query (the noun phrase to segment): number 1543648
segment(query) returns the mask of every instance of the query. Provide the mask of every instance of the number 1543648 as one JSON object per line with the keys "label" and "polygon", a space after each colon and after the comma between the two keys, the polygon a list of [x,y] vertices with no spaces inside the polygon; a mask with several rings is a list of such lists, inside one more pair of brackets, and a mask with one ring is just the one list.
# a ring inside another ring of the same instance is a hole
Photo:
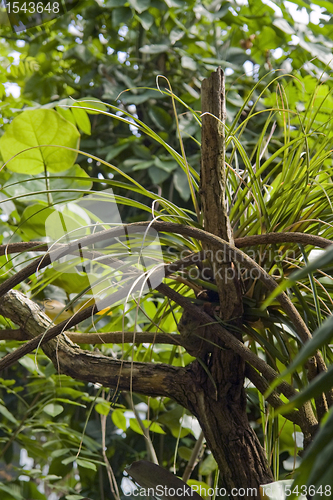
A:
{"label": "number 1543648", "polygon": [[13,13],[24,13],[28,14],[41,13],[48,13],[48,14],[52,13],[56,14],[60,12],[59,2],[48,2],[46,5],[42,2],[22,2],[24,3],[16,1],[12,2],[6,2],[6,5],[8,14]]}

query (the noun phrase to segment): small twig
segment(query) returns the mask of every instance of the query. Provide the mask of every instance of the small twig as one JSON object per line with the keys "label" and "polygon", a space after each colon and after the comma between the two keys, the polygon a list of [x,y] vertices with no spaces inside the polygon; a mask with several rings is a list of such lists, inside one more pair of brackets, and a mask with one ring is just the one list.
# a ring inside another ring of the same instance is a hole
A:
{"label": "small twig", "polygon": [[126,393],[128,394],[125,394],[125,398],[127,402],[132,410],[146,440],[147,451],[149,455],[150,461],[158,465],[158,459],[153,445],[149,434],[149,429],[146,428],[143,423],[136,409],[130,394]]}
{"label": "small twig", "polygon": [[201,432],[198,438],[192,451],[191,456],[185,468],[182,478],[182,479],[186,484],[189,479],[193,470],[194,470],[198,457],[202,448],[203,443],[204,439],[204,435],[202,431]]}
{"label": "small twig", "polygon": [[[101,413],[100,417],[101,421],[102,443],[102,453],[105,464],[110,486],[111,491],[116,500],[120,500],[120,496],[118,487],[116,479],[113,470],[109,461],[106,454],[106,425],[107,415],[102,415]],[[110,400],[111,392],[109,392],[106,398],[106,402]],[[106,392],[103,390],[102,395],[104,397]]]}
{"label": "small twig", "polygon": [[[93,333],[82,333],[78,332],[64,331],[67,337],[73,342],[79,344],[83,344],[128,343],[136,343],[134,344],[148,343],[178,345],[182,346],[182,339],[180,335],[176,334],[171,334],[156,332],[141,332],[124,331]],[[30,340],[31,336],[21,328],[12,330],[10,329],[0,330],[0,340],[12,340],[23,341]]]}

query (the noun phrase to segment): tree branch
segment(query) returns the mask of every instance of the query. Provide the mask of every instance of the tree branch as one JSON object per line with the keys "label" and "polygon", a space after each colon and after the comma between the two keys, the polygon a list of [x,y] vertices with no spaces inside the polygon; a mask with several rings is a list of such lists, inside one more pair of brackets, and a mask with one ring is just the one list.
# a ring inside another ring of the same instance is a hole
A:
{"label": "tree branch", "polygon": [[[232,231],[227,209],[226,196],[225,145],[225,134],[224,130],[226,118],[225,99],[225,82],[223,70],[219,68],[203,81],[201,90],[202,114],[201,164],[200,175],[200,191],[205,230],[221,238],[233,246],[234,244]],[[220,317],[226,320],[232,319],[239,322],[243,312],[242,296],[240,285],[240,277],[235,276],[232,263],[225,254],[222,262],[216,251],[209,252],[209,248],[216,248],[210,244],[203,242],[203,248],[210,253],[208,259],[211,264],[218,291],[220,306]],[[231,364],[235,367],[236,358]]]}
{"label": "tree branch", "polygon": [[[72,342],[79,344],[98,344],[115,343],[119,344],[124,343],[133,343],[137,344],[146,343],[178,345],[182,346],[182,339],[181,335],[156,332],[141,332],[124,331],[93,333],[86,333],[63,331]],[[31,339],[31,335],[19,328],[20,329],[10,329],[0,330],[0,340],[10,340],[25,341]]]}
{"label": "tree branch", "polygon": [[[92,316],[98,311],[107,308],[110,304],[111,299],[113,304],[125,298],[130,294],[141,289],[141,283],[139,282],[135,285],[130,285],[122,288],[108,297],[82,310],[75,312],[71,318],[60,323],[53,327],[48,326],[45,331],[38,336],[32,339],[16,350],[6,355],[0,362],[0,371],[11,366],[22,357],[32,351],[39,346],[47,342],[66,330],[76,325]],[[191,254],[191,255],[165,266],[165,274],[166,276],[176,271],[182,267],[187,265],[191,265],[193,259],[197,259],[198,254]],[[44,267],[46,261],[50,263],[51,258],[50,253],[44,256],[39,258],[35,261],[38,268]],[[18,274],[30,273],[24,279],[31,275],[31,265],[28,266],[10,278],[3,284],[0,287],[10,281],[14,281]],[[110,259],[110,265],[114,264],[118,266],[120,261],[116,259]],[[62,250],[60,254],[57,252],[57,258],[62,257],[66,252]],[[1,304],[3,299],[0,292],[0,313],[1,311]],[[120,228],[115,228],[117,233]],[[2,292],[8,287],[5,286]],[[72,248],[72,245],[67,246]],[[21,281],[22,275],[19,282]]]}
{"label": "tree branch", "polygon": [[[165,295],[175,302],[182,306],[185,310],[189,312],[193,318],[197,319],[200,324],[208,324],[211,331],[217,334],[224,344],[222,348],[228,348],[240,356],[243,360],[263,374],[270,383],[278,377],[278,373],[262,359],[255,354],[233,335],[226,330],[220,323],[213,323],[210,316],[191,302],[188,298],[184,297],[164,284],[160,284],[158,289]],[[318,423],[309,401],[299,410],[300,418],[300,424],[303,432],[312,434]],[[295,388],[284,381],[276,388],[288,398],[296,394]],[[263,381],[260,386],[263,387]]]}
{"label": "tree branch", "polygon": [[[0,297],[13,288],[36,271],[49,265],[53,259],[58,259],[68,254],[76,251],[79,242],[81,248],[93,243],[122,235],[125,227],[128,234],[140,232],[144,232],[148,226],[160,232],[171,232],[194,238],[209,244],[222,251],[224,255],[228,255],[231,260],[235,260],[246,268],[255,271],[256,276],[266,287],[270,291],[275,290],[278,286],[273,277],[268,274],[263,268],[243,252],[219,237],[197,228],[166,222],[154,221],[129,224],[87,236],[70,244],[50,252],[34,261],[0,285]],[[126,297],[128,290],[123,288],[110,297],[103,300],[95,305],[77,313],[69,320],[62,323],[51,329],[44,335],[43,339],[34,339],[14,352],[9,354],[5,357],[17,361],[17,352],[21,349],[21,357],[36,348],[41,340],[45,342],[59,334],[62,330],[73,326],[86,319],[97,310],[102,310],[110,305],[110,299],[113,303]],[[277,297],[284,311],[290,318],[298,334],[304,343],[311,338],[311,334],[297,310],[286,294],[282,293]],[[327,368],[319,352],[316,356],[318,363],[322,370]],[[176,262],[165,267],[166,271],[175,272]],[[0,371],[4,366],[4,360],[0,360]]]}
{"label": "tree branch", "polygon": [[[186,369],[161,363],[157,364],[115,360],[96,352],[84,351],[67,339],[62,333],[57,339],[53,339],[43,345],[43,350],[53,363],[59,373],[68,375],[75,379],[101,384],[105,386],[128,391],[132,390],[152,397],[163,396],[173,398],[186,407],[184,393],[179,381],[186,385]],[[1,310],[4,315],[19,325],[22,330],[31,337],[37,335],[37,339],[48,327],[51,321],[40,309],[38,305],[16,290],[12,290],[1,300]]]}
{"label": "tree branch", "polygon": [[[332,244],[332,241],[324,237],[298,232],[273,232],[264,234],[241,237],[234,239],[234,243],[237,248],[242,248],[250,246],[255,246],[265,244],[288,243],[298,243],[315,246],[321,248],[326,248]],[[48,251],[48,246],[42,242],[38,241],[31,241],[29,242],[21,242],[9,243],[5,245],[0,245],[0,256],[6,254],[19,253],[27,251]]]}
{"label": "tree branch", "polygon": [[257,235],[248,236],[235,239],[235,247],[240,248],[251,246],[266,244],[298,243],[306,245],[310,245],[315,246],[321,248],[326,248],[333,243],[331,240],[318,236],[297,232],[281,232],[277,233],[269,233]]}
{"label": "tree branch", "polygon": [[[167,369],[167,375],[157,374],[158,383],[153,387],[147,380],[152,376],[156,366],[163,366],[154,364],[150,366],[145,363],[135,364],[113,360],[105,356],[87,351],[83,351],[74,345],[62,335],[56,339],[52,338],[47,341],[40,342],[39,340],[58,328],[58,336],[62,331],[61,324],[45,332],[50,325],[50,320],[40,309],[38,305],[28,299],[18,291],[14,290],[7,293],[0,301],[0,309],[2,314],[20,326],[20,331],[27,332],[29,336],[37,335],[34,340],[39,339],[37,345],[42,344],[44,352],[52,361],[59,372],[81,380],[100,383],[106,386],[117,387],[124,390],[129,390],[133,375],[132,391],[150,395],[166,395],[186,406],[185,400],[181,399],[183,394],[184,385],[177,384],[178,390],[171,384],[170,392],[167,383],[163,386],[159,387],[165,379],[169,380],[169,365],[165,365]],[[212,317],[196,306],[188,299],[162,283],[157,289],[162,293],[180,305],[202,324],[209,324],[209,328],[219,336],[227,348],[231,349],[263,374],[268,381],[274,380],[278,375],[265,361],[258,357],[240,341],[231,334],[219,323],[212,323]],[[303,420],[302,430],[312,428],[317,424],[310,405],[305,409],[300,410]],[[288,399],[296,394],[294,390],[287,382],[282,382],[278,388]],[[0,363],[24,348],[28,343],[4,358]],[[138,374],[140,369],[139,379],[142,383],[134,379]],[[133,370],[134,364],[139,370]],[[119,379],[121,373],[122,383]],[[175,374],[178,378],[181,374]]]}

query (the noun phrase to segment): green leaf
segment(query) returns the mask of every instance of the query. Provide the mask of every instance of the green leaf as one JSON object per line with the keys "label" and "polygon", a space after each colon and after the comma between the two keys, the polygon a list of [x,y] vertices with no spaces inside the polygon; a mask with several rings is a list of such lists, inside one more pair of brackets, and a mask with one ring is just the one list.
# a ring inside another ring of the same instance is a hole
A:
{"label": "green leaf", "polygon": [[44,204],[33,204],[25,209],[23,212],[21,222],[20,231],[24,234],[27,241],[36,239],[36,237],[45,237],[45,222],[48,217],[55,211]]}
{"label": "green leaf", "polygon": [[61,464],[66,465],[73,463],[76,459],[76,456],[71,456],[61,461]]}
{"label": "green leaf", "polygon": [[47,269],[44,274],[44,278],[50,281],[54,286],[58,286],[64,289],[68,294],[73,293],[80,293],[83,289],[87,289],[90,285],[90,282],[87,274],[73,273],[64,273],[58,272],[59,266],[57,266],[57,270],[53,269]]}
{"label": "green leaf", "polygon": [[0,491],[7,493],[9,496],[9,498],[13,498],[16,500],[24,500],[24,498],[20,493],[17,487],[13,487],[17,485],[10,484],[12,485],[8,486],[7,486],[0,482]]}
{"label": "green leaf", "polygon": [[84,468],[89,469],[96,471],[97,469],[95,464],[87,460],[81,459],[82,458],[77,458],[76,461],[79,466]]}
{"label": "green leaf", "polygon": [[[87,96],[80,99],[75,103],[77,104],[85,109],[88,114],[94,115],[99,114],[100,111],[107,111],[108,107],[104,105],[102,101],[101,101],[95,97],[91,97]],[[72,105],[72,99],[70,104]],[[91,109],[86,109],[86,108],[90,108]]]}
{"label": "green leaf", "polygon": [[154,184],[158,186],[162,184],[166,179],[168,179],[170,174],[167,172],[154,166],[153,166],[148,169],[149,176]]}
{"label": "green leaf", "polygon": [[[56,111],[49,109],[37,109],[23,112],[13,120],[0,140],[0,151],[5,162],[8,162],[7,167],[10,171],[24,173],[31,175],[44,172],[44,165],[49,172],[61,172],[71,167],[75,161],[77,153],[60,147],[40,147],[44,145],[62,146],[77,149],[79,146],[79,133],[75,127],[61,116]],[[31,147],[35,147],[35,149],[25,150]],[[14,155],[18,155],[10,161],[9,161]]]}
{"label": "green leaf", "polygon": [[91,135],[91,123],[86,111],[80,107],[80,104],[75,103],[71,109],[74,117],[78,126],[82,132],[88,135]]}
{"label": "green leaf", "polygon": [[322,251],[320,256],[313,260],[308,264],[300,269],[292,273],[288,279],[283,282],[280,286],[275,289],[263,305],[263,308],[271,304],[275,297],[276,297],[286,289],[305,277],[310,273],[318,269],[322,269],[333,262],[333,244],[326,249]]}
{"label": "green leaf", "polygon": [[150,423],[148,422],[150,421],[143,421],[149,423],[149,428],[150,431],[160,434],[166,434],[164,430],[162,428],[159,423],[155,422]]}
{"label": "green leaf", "polygon": [[34,374],[37,372],[37,368],[36,363],[34,358],[29,356],[25,356],[25,357],[20,359],[19,362],[22,366],[23,366],[29,371]]}
{"label": "green leaf", "polygon": [[51,457],[53,458],[57,458],[67,454],[70,450],[69,448],[60,448],[62,449],[55,450],[51,452]]}
{"label": "green leaf", "polygon": [[121,7],[114,9],[112,13],[112,23],[115,28],[120,28],[118,27],[122,24],[126,24],[132,17],[132,12],[130,8],[126,7]]}
{"label": "green leaf", "polygon": [[161,99],[164,97],[162,93],[158,92],[158,90],[154,90],[150,89],[138,95],[133,95],[128,92],[124,93],[122,96],[122,100],[124,103],[128,103],[138,105],[143,103],[150,99]]}
{"label": "green leaf", "polygon": [[199,474],[205,476],[209,475],[210,474],[216,470],[218,466],[217,465],[216,461],[211,453],[200,463],[199,470]]}
{"label": "green leaf", "polygon": [[82,495],[77,495],[73,494],[75,495],[66,495],[65,499],[68,500],[87,500],[87,497],[83,497]]}
{"label": "green leaf", "polygon": [[18,425],[18,421],[16,419],[12,414],[4,405],[0,404],[0,413],[11,422],[15,424],[16,425]]}
{"label": "green leaf", "polygon": [[184,69],[188,69],[192,71],[196,71],[197,70],[197,66],[196,62],[192,58],[187,56],[183,56],[181,59],[181,64]]}
{"label": "green leaf", "polygon": [[102,403],[98,403],[95,407],[95,409],[99,414],[107,416],[109,414],[110,410],[111,403],[106,401]]}
{"label": "green leaf", "polygon": [[44,412],[53,417],[54,417],[62,413],[64,410],[63,406],[59,405],[60,404],[48,403],[43,409]]}
{"label": "green leaf", "polygon": [[285,19],[281,18],[275,18],[272,24],[284,32],[289,35],[294,35],[295,33],[295,31]]}
{"label": "green leaf", "polygon": [[[70,48],[63,54],[63,58],[64,60],[74,58],[76,58],[80,60],[85,64],[89,65],[90,64],[94,61],[94,56],[87,46],[84,44],[81,45],[77,44],[75,46]],[[68,96],[71,93],[67,93]]]}
{"label": "green leaf", "polygon": [[[333,386],[333,365],[331,365],[326,372],[322,372],[318,375],[298,394],[289,400],[291,401],[285,405],[280,407],[280,411],[284,414],[296,407],[299,407],[307,401],[320,395],[324,392],[329,391]],[[279,412],[279,409],[276,411]]]}
{"label": "green leaf", "polygon": [[129,0],[130,5],[140,14],[144,11],[147,10],[150,4],[150,0]]}
{"label": "green leaf", "polygon": [[183,30],[179,28],[175,28],[171,30],[170,35],[170,41],[172,45],[173,45],[184,36],[185,33],[184,30]]}
{"label": "green leaf", "polygon": [[183,415],[183,411],[180,406],[174,409],[166,412],[159,416],[159,422],[160,422],[168,427],[175,438],[182,438],[189,434],[190,430],[184,427],[181,427],[180,423],[180,419]]}
{"label": "green leaf", "polygon": [[148,12],[143,12],[142,14],[138,15],[138,18],[143,28],[147,31],[149,30],[154,22],[154,17]]}
{"label": "green leaf", "polygon": [[192,455],[192,450],[189,448],[182,446],[181,445],[178,449],[178,453],[180,457],[187,461],[189,461]]}
{"label": "green leaf", "polygon": [[126,0],[107,0],[106,4],[104,5],[107,7],[120,7],[124,5],[125,2],[126,4]]}
{"label": "green leaf", "polygon": [[[322,479],[325,472],[330,469],[326,465],[332,464],[333,454],[332,444],[333,434],[333,410],[331,409],[328,414],[328,417],[315,436],[312,442],[305,452],[302,462],[297,474],[293,487],[314,484]],[[324,468],[321,463],[322,457],[326,460]],[[299,498],[295,495],[291,495],[291,498]]]}
{"label": "green leaf", "polygon": [[[52,193],[52,198],[54,202],[76,199],[85,194],[84,192],[80,193],[73,193],[73,190],[80,190],[89,192],[91,188],[92,184],[88,175],[77,163],[70,168],[60,174],[51,174],[49,177],[50,190],[58,190]],[[27,203],[34,201],[48,203],[46,194],[44,192],[46,187],[44,178],[33,178],[29,175],[13,173],[8,181],[4,185],[6,193],[11,197],[20,196],[20,201]],[[28,195],[22,199],[23,195]],[[59,175],[59,178],[54,177]]]}
{"label": "green leaf", "polygon": [[149,114],[152,120],[159,129],[165,130],[169,130],[172,125],[173,120],[169,113],[166,110],[159,106],[154,105],[149,108]]}
{"label": "green leaf", "polygon": [[[165,434],[165,430],[164,432],[162,428],[157,422],[152,422],[148,420],[143,420],[142,422],[145,428],[150,430],[149,431],[155,432],[159,434]],[[143,436],[143,432],[139,424],[135,418],[131,418],[130,421],[130,428],[137,433]]]}
{"label": "green leaf", "polygon": [[205,482],[192,479],[191,479],[186,483],[190,486],[193,487],[194,490],[199,491],[200,491],[200,497],[208,499],[210,496],[208,492],[210,490],[210,486],[206,483]]}
{"label": "green leaf", "polygon": [[156,54],[166,52],[168,51],[169,47],[167,44],[153,44],[151,45],[144,45],[144,46],[140,48],[140,52],[148,54]]}
{"label": "green leaf", "polygon": [[[56,106],[56,111],[65,119],[71,123],[75,126],[76,126],[76,121],[70,108],[67,108],[59,106],[57,108]],[[72,106],[72,102],[71,100],[71,104]],[[68,100],[69,102],[69,99]]]}
{"label": "green leaf", "polygon": [[165,1],[169,8],[178,7],[185,7],[185,2],[182,0],[165,0]]}
{"label": "green leaf", "polygon": [[175,187],[179,193],[182,199],[185,201],[189,200],[190,196],[191,195],[187,177],[185,172],[179,167],[178,167],[177,171],[174,173],[173,178],[175,186]]}
{"label": "green leaf", "polygon": [[113,411],[111,417],[113,422],[117,427],[125,432],[127,428],[126,421],[126,419],[124,415],[122,410],[118,409],[117,409]]}
{"label": "green leaf", "polygon": [[75,205],[71,211],[71,205],[66,205],[63,211],[57,210],[52,210],[51,214],[45,219],[45,230],[47,235],[52,241],[56,241],[60,240],[61,243],[67,243],[66,235],[70,233],[72,237],[78,238],[86,236],[89,232],[87,226],[90,222],[84,211],[81,211],[80,214],[75,213]]}
{"label": "green leaf", "polygon": [[158,157],[157,156],[154,160],[154,162],[155,166],[165,171],[166,172],[170,173],[176,169],[177,169],[178,165],[178,163],[172,159],[165,160],[165,159],[162,160]]}
{"label": "green leaf", "polygon": [[333,336],[333,316],[328,317],[323,324],[313,333],[313,337],[306,343],[298,353],[286,371],[281,374],[281,378],[294,371],[301,365],[305,363],[307,359],[311,356],[320,348],[325,345],[329,344]]}
{"label": "green leaf", "polygon": [[78,407],[86,408],[86,405],[80,403],[64,398],[58,398],[55,400],[66,404],[67,404],[75,406],[80,406]]}

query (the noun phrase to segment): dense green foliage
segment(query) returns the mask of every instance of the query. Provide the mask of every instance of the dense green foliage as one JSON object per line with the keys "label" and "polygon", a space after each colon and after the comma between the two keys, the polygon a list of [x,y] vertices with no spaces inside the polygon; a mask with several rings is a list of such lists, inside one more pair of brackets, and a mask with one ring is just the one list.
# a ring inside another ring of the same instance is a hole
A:
{"label": "dense green foliage", "polygon": [[[178,148],[178,142],[170,99],[166,99],[156,90],[156,79],[160,74],[168,78],[175,94],[194,109],[200,110],[200,88],[202,79],[219,65],[227,71],[227,108],[229,120],[233,119],[252,88],[252,77],[245,77],[243,64],[247,61],[247,69],[258,79],[272,69],[299,70],[304,74],[320,75],[330,61],[332,49],[330,15],[333,9],[329,2],[316,2],[317,6],[322,6],[323,15],[320,24],[297,25],[281,0],[275,2],[275,9],[259,0],[243,3],[231,2],[169,1],[135,1],[111,0],[99,3],[93,0],[83,2],[74,10],[42,27],[14,36],[9,28],[2,30],[4,44],[0,50],[2,74],[0,82],[13,81],[21,88],[21,98],[14,101],[10,96],[3,99],[1,116],[11,119],[16,108],[39,105],[55,106],[68,97],[78,99],[89,96],[114,103],[120,93],[128,89],[134,89],[121,95],[121,106],[160,134],[171,147]],[[88,137],[89,130],[81,123],[83,133],[81,149],[114,163],[124,172],[131,172],[139,182],[150,178],[149,187],[155,191],[161,189],[164,196],[175,196],[175,202],[188,201],[190,194],[183,173],[159,145],[143,136],[139,138],[129,132],[128,125],[96,115],[91,124],[93,136]],[[199,150],[197,145],[187,138],[189,134],[200,140],[200,129],[188,114],[181,114],[180,121],[189,161],[194,168],[199,169]],[[94,178],[98,173],[106,176],[110,173],[93,161],[89,166],[82,157],[79,161]],[[295,3],[311,12],[310,1]],[[260,121],[252,124],[258,135],[262,125]],[[13,63],[12,50],[19,53],[20,60]],[[162,88],[167,87],[165,79],[159,78],[158,83]]]}
{"label": "dense green foliage", "polygon": [[[45,239],[45,221],[56,205],[108,187],[114,190],[123,221],[148,220],[155,199],[154,214],[162,220],[198,225],[186,169],[189,164],[194,190],[198,188],[200,156],[200,81],[220,64],[227,72],[227,151],[230,216],[235,238],[269,232],[300,231],[332,239],[332,157],[330,149],[333,102],[328,74],[332,47],[332,25],[324,18],[320,24],[297,25],[282,2],[275,2],[283,14],[282,18],[260,0],[239,5],[235,2],[199,2],[143,0],[97,2],[88,0],[57,20],[15,36],[9,28],[1,28],[0,102],[0,150],[4,163],[24,148],[55,144],[81,150],[80,154],[65,149],[37,148],[16,157],[1,170],[1,244]],[[1,497],[5,500],[29,498],[78,500],[86,496],[95,499],[111,498],[108,472],[111,466],[119,487],[126,464],[147,456],[146,444],[136,416],[131,412],[129,396],[57,375],[51,361],[38,349],[2,375],[0,390]],[[281,373],[289,366],[302,345],[288,318],[274,300],[263,312],[260,308],[268,295],[259,282],[250,278],[245,281],[245,341]],[[198,437],[197,421],[172,401],[133,395],[134,403],[150,435],[161,465],[169,467],[175,462],[177,474],[181,476]],[[146,295],[138,308],[134,302],[113,308],[111,312],[79,325],[82,332],[136,331],[155,331],[156,323],[162,332],[175,333],[182,309],[157,293]],[[295,434],[300,429],[281,416],[270,419],[272,410],[254,387],[247,387],[249,417],[262,442],[277,479],[285,477],[298,461]],[[322,273],[314,268],[291,283],[290,295],[311,331],[328,332],[325,321],[332,309],[332,284],[330,266]],[[34,300],[80,301],[82,291],[89,285],[82,273],[62,274],[50,267],[21,284],[21,290]],[[249,249],[249,253],[273,276],[289,276],[296,268],[303,267],[313,247],[287,244]],[[167,346],[99,344],[102,353],[126,359],[186,365],[194,359],[183,349]],[[185,250],[198,250],[201,243],[179,236],[165,234],[161,240],[166,260],[174,260]],[[1,282],[18,271],[38,253],[1,256]],[[217,465],[208,450],[203,451],[192,478],[212,484]],[[203,284],[189,273],[183,274],[184,282],[172,278],[167,282],[181,293],[193,299],[193,287]],[[305,474],[314,469],[310,484],[332,484],[332,465],[323,478],[313,466],[316,454],[305,460]],[[301,364],[293,378],[296,388],[307,387],[309,399],[319,393],[308,384]],[[22,94],[17,98],[5,94],[3,82],[17,83]],[[17,347],[17,341],[0,341],[2,356]],[[329,332],[324,343],[317,343],[330,363]],[[70,98],[101,100],[106,104],[88,101],[84,110]],[[333,12],[331,3],[317,0],[327,16]],[[244,76],[244,63],[251,60],[254,76]],[[173,90],[178,118],[177,122],[166,76]],[[310,1],[292,2],[311,11]],[[326,432],[330,437],[332,415],[328,416]],[[328,464],[333,452],[328,444],[325,455]],[[13,325],[1,317],[2,330]],[[14,64],[13,50],[21,54]]]}

